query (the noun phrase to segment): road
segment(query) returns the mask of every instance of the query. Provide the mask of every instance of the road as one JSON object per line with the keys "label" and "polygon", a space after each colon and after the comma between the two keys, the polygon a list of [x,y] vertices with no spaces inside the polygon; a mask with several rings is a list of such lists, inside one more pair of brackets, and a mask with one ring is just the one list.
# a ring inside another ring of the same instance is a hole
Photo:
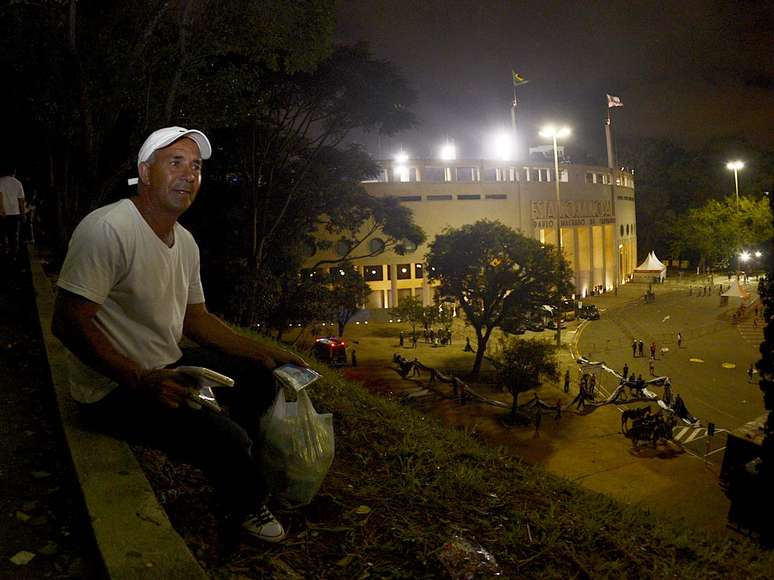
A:
{"label": "road", "polygon": [[[763,339],[762,324],[755,324],[752,315],[739,324],[732,324],[731,316],[736,304],[721,307],[717,293],[711,296],[690,295],[686,285],[656,287],[657,301],[646,304],[634,296],[608,305],[600,320],[582,324],[578,329],[576,339],[577,351],[596,360],[603,360],[610,366],[619,370],[627,363],[631,371],[649,379],[649,346],[652,340],[657,344],[656,375],[670,376],[674,394],[681,394],[691,414],[699,418],[704,428],[711,421],[720,429],[731,431],[764,413],[762,396],[757,384],[757,373],[751,383],[748,379],[747,368],[759,358],[758,346]],[[645,357],[632,358],[631,342],[636,338],[645,342]],[[681,431],[680,439],[686,442],[697,440],[696,434]],[[603,385],[610,390],[616,386],[611,375]],[[682,348],[677,348],[677,332],[682,332]],[[652,389],[660,394],[662,389]]]}

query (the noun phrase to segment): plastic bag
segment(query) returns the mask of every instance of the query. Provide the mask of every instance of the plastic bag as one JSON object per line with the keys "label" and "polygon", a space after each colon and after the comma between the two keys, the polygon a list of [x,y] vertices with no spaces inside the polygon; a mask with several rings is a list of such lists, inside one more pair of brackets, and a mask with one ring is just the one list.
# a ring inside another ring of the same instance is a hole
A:
{"label": "plastic bag", "polygon": [[280,388],[273,405],[261,420],[261,430],[263,434],[263,444],[261,450],[261,461],[270,491],[277,497],[293,505],[307,505],[317,492],[332,463],[334,455],[334,434],[331,414],[318,414],[305,390],[299,391],[296,403],[286,401],[284,390]]}

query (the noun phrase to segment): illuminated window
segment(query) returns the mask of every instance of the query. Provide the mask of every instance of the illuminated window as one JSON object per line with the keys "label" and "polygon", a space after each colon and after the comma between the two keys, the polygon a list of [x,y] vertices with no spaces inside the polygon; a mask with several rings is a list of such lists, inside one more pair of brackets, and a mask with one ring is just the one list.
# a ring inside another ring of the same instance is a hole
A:
{"label": "illuminated window", "polygon": [[383,274],[383,265],[369,265],[363,267],[363,278],[367,281],[381,281],[384,279]]}
{"label": "illuminated window", "polygon": [[423,265],[418,263],[414,265],[414,272],[415,276],[413,276],[417,279],[419,279],[423,278]]}
{"label": "illuminated window", "polygon": [[411,264],[397,264],[397,279],[402,280],[411,279]]}

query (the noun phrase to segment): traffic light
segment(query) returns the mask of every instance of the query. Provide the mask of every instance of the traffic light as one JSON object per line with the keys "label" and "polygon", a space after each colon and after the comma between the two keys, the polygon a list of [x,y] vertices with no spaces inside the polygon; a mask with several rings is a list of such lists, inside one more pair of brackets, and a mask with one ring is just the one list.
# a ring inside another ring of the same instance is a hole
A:
{"label": "traffic light", "polygon": [[715,433],[715,427],[716,427],[714,423],[710,422],[707,427],[707,432],[708,436],[713,437]]}

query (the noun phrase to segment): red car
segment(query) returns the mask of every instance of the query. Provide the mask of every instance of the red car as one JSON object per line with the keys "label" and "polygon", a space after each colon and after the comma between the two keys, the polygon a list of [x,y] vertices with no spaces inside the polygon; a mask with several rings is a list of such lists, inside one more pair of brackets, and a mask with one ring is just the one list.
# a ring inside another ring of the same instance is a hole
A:
{"label": "red car", "polygon": [[343,366],[347,365],[347,343],[343,339],[336,337],[330,336],[328,337],[321,337],[316,339],[314,344],[313,351],[314,356],[320,361],[332,366]]}

